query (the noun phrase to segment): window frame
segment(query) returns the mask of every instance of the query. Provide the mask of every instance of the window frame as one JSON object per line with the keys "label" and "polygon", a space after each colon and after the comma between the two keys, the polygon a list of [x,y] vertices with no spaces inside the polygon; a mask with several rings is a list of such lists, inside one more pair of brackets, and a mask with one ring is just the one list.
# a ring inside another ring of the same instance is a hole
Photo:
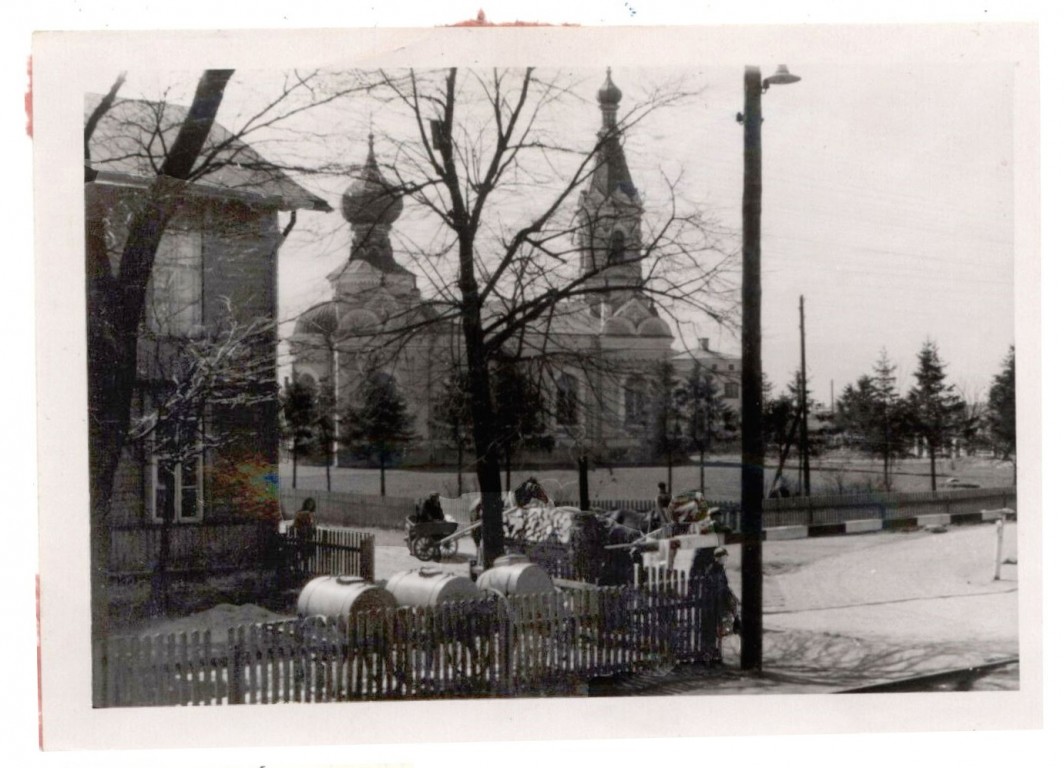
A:
{"label": "window frame", "polygon": [[[622,423],[627,426],[645,426],[647,422],[648,401],[646,381],[642,375],[632,374],[625,379],[622,389],[623,395],[623,406]],[[630,394],[634,396],[632,400],[638,398],[641,409],[637,419],[630,406]],[[639,384],[638,389],[633,388],[632,384]]]}
{"label": "window frame", "polygon": [[[175,482],[174,497],[174,514],[170,524],[188,524],[201,523],[204,518],[205,463],[204,451],[201,447],[192,458],[177,462],[167,460],[152,451],[149,460],[149,487],[148,492],[149,518],[152,523],[160,525],[166,523],[159,505],[159,494],[164,486],[160,481],[160,471],[166,471],[166,464],[176,464],[177,471],[173,474]],[[184,489],[195,487],[196,499],[195,515],[191,516],[182,516]],[[193,462],[195,467],[194,485],[184,481],[185,466]]]}
{"label": "window frame", "polygon": [[[194,335],[203,325],[204,309],[205,234],[201,229],[190,226],[176,226],[165,230],[156,253],[146,299],[145,322],[149,332],[162,337],[185,337]],[[188,279],[187,287],[180,284],[181,279]]]}
{"label": "window frame", "polygon": [[[580,424],[579,411],[579,382],[576,376],[567,372],[561,372],[555,382],[555,424],[560,427],[572,427]],[[566,398],[564,413],[568,414],[571,409],[571,418],[563,418],[563,398]],[[562,381],[571,382],[572,386],[562,386]]]}

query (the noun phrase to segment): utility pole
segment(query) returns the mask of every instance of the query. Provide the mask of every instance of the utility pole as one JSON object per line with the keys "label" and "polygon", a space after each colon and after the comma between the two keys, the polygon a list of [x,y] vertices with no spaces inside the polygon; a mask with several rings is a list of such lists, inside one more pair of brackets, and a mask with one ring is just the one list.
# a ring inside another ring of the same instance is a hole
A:
{"label": "utility pole", "polygon": [[801,463],[803,495],[810,496],[810,476],[808,426],[808,412],[805,335],[804,294],[800,298],[800,361],[801,366],[800,385],[800,414],[801,422],[800,427]]}
{"label": "utility pole", "polygon": [[744,146],[744,186],[742,206],[742,297],[741,452],[741,582],[742,590],[740,667],[745,670],[760,670],[762,662],[762,537],[764,478],[764,451],[762,431],[761,289],[760,276],[760,228],[762,181],[761,176],[761,76],[758,67],[747,67],[745,71]]}
{"label": "utility pole", "polygon": [[763,604],[762,545],[764,478],[764,449],[762,433],[761,287],[760,250],[760,230],[762,183],[761,162],[761,95],[770,85],[796,82],[799,78],[790,74],[782,65],[773,76],[762,81],[759,67],[747,66],[744,73],[744,112],[737,115],[744,128],[744,181],[742,207],[742,295],[741,450],[741,581],[742,589],[740,665],[742,669],[760,671],[762,664],[762,610]]}

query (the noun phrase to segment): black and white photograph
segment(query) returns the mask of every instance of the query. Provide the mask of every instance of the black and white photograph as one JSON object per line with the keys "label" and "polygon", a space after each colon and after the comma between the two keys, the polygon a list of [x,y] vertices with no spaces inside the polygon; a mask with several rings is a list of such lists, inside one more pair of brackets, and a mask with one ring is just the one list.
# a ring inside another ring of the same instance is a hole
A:
{"label": "black and white photograph", "polygon": [[[1037,71],[1033,25],[756,28],[490,28],[484,13],[451,29],[46,33],[34,39],[37,270],[67,277],[38,304],[41,480],[39,609],[43,748],[219,745],[297,743],[696,735],[704,718],[745,717],[737,733],[1023,728],[1039,723],[1041,587],[1039,479],[1037,273],[1036,154]],[[227,727],[233,730],[189,742],[169,722]],[[789,713],[786,725],[747,716],[768,706]],[[310,721],[298,737],[264,723]],[[362,725],[316,735],[336,721]]]}

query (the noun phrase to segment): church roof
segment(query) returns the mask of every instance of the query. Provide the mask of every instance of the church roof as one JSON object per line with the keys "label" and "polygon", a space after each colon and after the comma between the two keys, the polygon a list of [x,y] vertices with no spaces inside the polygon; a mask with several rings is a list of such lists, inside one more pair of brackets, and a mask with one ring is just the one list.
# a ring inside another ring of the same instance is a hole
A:
{"label": "church roof", "polygon": [[608,69],[606,81],[598,92],[598,101],[603,114],[603,124],[599,134],[601,142],[595,167],[589,187],[607,199],[618,193],[624,197],[630,204],[639,205],[640,201],[638,192],[632,180],[621,141],[621,136],[616,127],[616,114],[622,93],[613,82]]}
{"label": "church roof", "polygon": [[[162,160],[163,148],[172,145],[188,113],[188,107],[162,102],[119,98],[101,118],[90,140],[88,166],[97,173],[96,180],[102,183],[145,186],[157,175],[156,169]],[[275,164],[267,160],[215,120],[201,152],[201,159],[215,152],[217,167],[193,182],[192,189],[201,194],[243,200],[249,203],[285,210],[308,209],[327,212],[332,210],[327,202],[294,182]],[[104,97],[97,94],[86,94],[84,107],[86,119]]]}

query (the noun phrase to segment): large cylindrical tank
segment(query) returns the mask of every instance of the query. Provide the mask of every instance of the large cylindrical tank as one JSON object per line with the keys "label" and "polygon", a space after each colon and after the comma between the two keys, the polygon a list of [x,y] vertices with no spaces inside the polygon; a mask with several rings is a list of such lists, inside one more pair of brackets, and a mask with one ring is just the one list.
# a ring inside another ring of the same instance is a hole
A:
{"label": "large cylindrical tank", "polygon": [[431,607],[447,601],[475,600],[481,597],[472,580],[465,576],[443,572],[440,568],[424,567],[417,569],[397,573],[388,580],[385,588],[395,599],[401,605],[423,607]]}
{"label": "large cylindrical tank", "polygon": [[347,619],[359,612],[377,609],[396,607],[397,602],[391,593],[370,581],[354,576],[320,576],[307,583],[300,593],[297,604],[297,611],[300,617],[315,616],[335,617]]}
{"label": "large cylindrical tank", "polygon": [[550,575],[541,567],[529,561],[527,557],[508,555],[496,559],[492,568],[484,571],[477,580],[476,587],[480,590],[494,589],[507,596],[522,594],[553,592],[554,586]]}

